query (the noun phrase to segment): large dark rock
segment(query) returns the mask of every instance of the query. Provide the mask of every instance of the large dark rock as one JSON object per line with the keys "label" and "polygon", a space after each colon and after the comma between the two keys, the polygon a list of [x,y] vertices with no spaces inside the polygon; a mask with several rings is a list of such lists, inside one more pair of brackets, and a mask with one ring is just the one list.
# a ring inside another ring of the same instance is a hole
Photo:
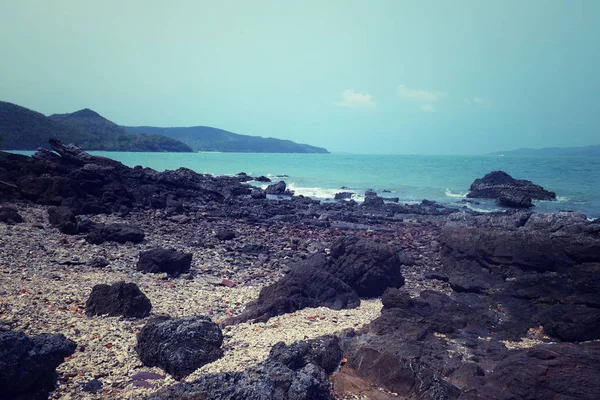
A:
{"label": "large dark rock", "polygon": [[534,207],[531,197],[526,194],[520,192],[508,191],[503,191],[497,199],[497,204],[504,207],[515,208],[529,208]]}
{"label": "large dark rock", "polygon": [[373,297],[382,295],[387,287],[401,287],[405,281],[401,273],[401,265],[398,250],[392,246],[365,240],[359,240],[355,235],[338,238],[331,246],[330,258],[324,266],[326,270],[352,287],[362,297]]}
{"label": "large dark rock", "polygon": [[70,208],[62,206],[57,207],[48,207],[48,220],[51,225],[58,226],[60,231],[63,233],[71,235],[77,234],[79,231],[77,226],[77,222],[75,213]]}
{"label": "large dark rock", "polygon": [[187,376],[204,365],[213,362],[222,356],[223,352],[221,348],[223,337],[220,328],[207,317],[200,316],[173,319],[166,317],[159,317],[149,322],[138,335],[138,342],[135,349],[144,365],[151,367],[158,366],[178,380]]}
{"label": "large dark rock", "polygon": [[546,190],[542,187],[527,180],[517,180],[513,178],[508,174],[502,171],[494,171],[489,173],[480,179],[476,179],[470,187],[470,191],[467,196],[470,198],[489,198],[498,199],[502,197],[507,193],[512,193],[512,196],[525,196],[532,199],[543,200],[553,200],[557,197],[555,193]]}
{"label": "large dark rock", "polygon": [[[259,322],[266,322],[269,318],[309,307],[328,307],[333,309],[354,308],[360,305],[360,300],[356,292],[344,282],[325,271],[314,267],[315,259],[293,266],[291,272],[275,283],[262,289],[257,300],[250,303],[240,315],[229,320],[228,324],[250,321]],[[315,262],[322,265],[324,260]]]}
{"label": "large dark rock", "polygon": [[372,192],[369,191],[365,192],[365,197],[362,206],[367,207],[374,208],[383,206],[385,203],[383,198],[378,196],[375,192]]}
{"label": "large dark rock", "polygon": [[122,281],[111,285],[101,284],[95,285],[86,303],[86,312],[88,316],[98,315],[119,316],[123,316],[129,318],[142,318],[148,316],[152,308],[151,302],[135,283],[126,283]]}
{"label": "large dark rock", "polygon": [[260,176],[253,179],[256,181],[261,182],[271,182],[271,179],[265,176]]}
{"label": "large dark rock", "polygon": [[265,191],[266,191],[266,194],[277,195],[282,195],[286,194],[286,183],[283,181],[279,181],[279,182],[268,186]]}
{"label": "large dark rock", "polygon": [[77,227],[79,233],[87,233],[85,240],[92,244],[100,244],[108,241],[120,243],[124,243],[128,242],[137,243],[141,242],[145,236],[144,232],[137,226],[126,224],[109,224],[95,223],[88,220],[84,220],[79,223]]}
{"label": "large dark rock", "polygon": [[214,236],[218,239],[224,241],[233,240],[236,236],[235,232],[229,229],[218,229],[220,230],[216,231]]}
{"label": "large dark rock", "polygon": [[153,273],[166,273],[172,276],[177,276],[182,273],[189,271],[192,259],[192,254],[182,252],[172,249],[155,249],[144,252],[141,252],[136,267],[138,271]]}
{"label": "large dark rock", "polygon": [[576,345],[568,344],[539,345],[531,348],[512,352],[495,367],[492,372],[484,376],[473,377],[459,399],[472,400],[547,399],[600,399],[600,343],[594,342]]}
{"label": "large dark rock", "polygon": [[56,367],[62,363],[64,359],[74,353],[77,343],[67,339],[63,335],[43,334],[30,338],[22,332],[0,330],[0,399],[47,399],[50,392],[54,389],[56,381]]}
{"label": "large dark rock", "polygon": [[329,375],[338,367],[342,357],[342,352],[337,338],[329,336],[313,340],[297,342],[287,346],[282,341],[273,347],[268,358],[257,366],[251,367],[242,372],[213,374],[204,375],[197,381],[175,385],[162,390],[149,398],[153,400],[179,399],[190,400],[303,400],[331,400],[335,398],[331,390]]}
{"label": "large dark rock", "polygon": [[334,199],[337,200],[351,199],[354,194],[353,192],[339,192],[335,194]]}
{"label": "large dark rock", "polygon": [[545,331],[548,335],[564,341],[575,342],[579,342],[600,339],[600,309],[588,307],[586,305],[566,304],[557,304],[544,311],[539,315],[539,319]]}
{"label": "large dark rock", "polygon": [[0,207],[0,222],[4,222],[8,224],[13,224],[20,223],[24,222],[22,217],[15,208],[9,207]]}

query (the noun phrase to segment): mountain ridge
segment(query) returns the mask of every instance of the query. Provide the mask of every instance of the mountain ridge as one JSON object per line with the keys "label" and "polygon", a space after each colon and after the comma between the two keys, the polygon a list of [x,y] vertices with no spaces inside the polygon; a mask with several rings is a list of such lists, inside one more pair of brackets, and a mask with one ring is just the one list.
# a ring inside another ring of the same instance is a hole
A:
{"label": "mountain ridge", "polygon": [[489,153],[485,155],[524,155],[547,156],[600,156],[600,145],[591,145],[589,146],[559,147],[533,148],[522,148],[514,150]]}

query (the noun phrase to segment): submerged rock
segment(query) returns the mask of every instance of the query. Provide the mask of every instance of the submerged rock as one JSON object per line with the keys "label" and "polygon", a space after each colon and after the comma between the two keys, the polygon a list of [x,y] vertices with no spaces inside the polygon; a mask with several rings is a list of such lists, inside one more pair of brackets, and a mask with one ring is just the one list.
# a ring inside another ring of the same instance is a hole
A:
{"label": "submerged rock", "polygon": [[159,317],[147,323],[138,335],[138,342],[135,349],[144,365],[151,367],[158,366],[178,380],[182,379],[201,367],[220,358],[224,352],[221,348],[223,340],[221,329],[207,317],[201,316],[194,316],[174,319],[167,317]]}
{"label": "submerged rock", "polygon": [[63,362],[65,358],[73,354],[76,348],[76,343],[67,339],[62,335],[50,334],[43,334],[29,338],[22,332],[18,332],[0,329],[0,398],[7,399],[28,399],[37,400],[47,399],[50,392],[54,389],[56,381],[56,368]]}
{"label": "submerged rock", "polygon": [[143,318],[149,315],[152,308],[151,302],[135,283],[126,283],[122,281],[109,285],[103,284],[95,285],[86,303],[86,312],[88,316],[98,315],[119,316],[123,316],[127,318]]}

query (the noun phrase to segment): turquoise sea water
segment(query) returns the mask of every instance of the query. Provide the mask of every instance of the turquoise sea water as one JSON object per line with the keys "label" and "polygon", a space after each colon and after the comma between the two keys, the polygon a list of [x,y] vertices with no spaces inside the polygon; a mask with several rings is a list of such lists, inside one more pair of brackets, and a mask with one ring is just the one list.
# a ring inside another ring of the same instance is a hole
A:
{"label": "turquoise sea water", "polygon": [[[140,165],[158,170],[173,169],[185,167],[201,173],[221,175],[231,175],[241,172],[254,176],[265,175],[275,180],[283,179],[295,193],[323,199],[330,198],[344,186],[357,193],[357,200],[361,200],[366,189],[372,189],[387,197],[399,197],[401,202],[419,202],[423,199],[435,200],[447,204],[455,204],[463,198],[473,180],[493,170],[503,170],[518,179],[527,179],[557,193],[558,201],[534,201],[537,211],[546,212],[564,210],[574,210],[581,211],[591,218],[600,218],[600,159],[589,157],[461,156],[371,155],[309,154],[211,153],[153,153],[91,152],[118,160],[129,166]],[[481,204],[469,207],[485,210],[498,209],[492,201],[478,200]],[[381,193],[387,189],[392,193]]]}

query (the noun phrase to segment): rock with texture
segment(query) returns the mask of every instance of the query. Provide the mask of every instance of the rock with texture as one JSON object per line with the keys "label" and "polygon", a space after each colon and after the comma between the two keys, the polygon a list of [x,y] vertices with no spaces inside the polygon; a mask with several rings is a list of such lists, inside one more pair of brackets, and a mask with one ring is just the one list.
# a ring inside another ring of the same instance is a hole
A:
{"label": "rock with texture", "polygon": [[515,208],[529,208],[534,207],[531,197],[525,194],[519,192],[509,191],[503,191],[497,199],[497,204],[504,207]]}
{"label": "rock with texture", "polygon": [[22,217],[15,208],[9,207],[0,207],[0,222],[4,222],[8,224],[13,224],[20,223],[24,222]]}
{"label": "rock with texture", "polygon": [[27,337],[24,333],[7,330],[0,330],[0,398],[7,399],[47,399],[50,391],[54,390],[56,379],[56,368],[63,362],[65,357],[72,355],[76,348],[76,343],[67,339],[62,335],[44,334],[33,337]]}
{"label": "rock with texture", "polygon": [[342,357],[342,352],[337,337],[328,336],[308,341],[297,342],[287,346],[282,342],[273,346],[269,357],[257,366],[249,368],[242,372],[211,374],[204,375],[197,381],[175,385],[160,391],[149,398],[153,400],[163,400],[176,398],[186,400],[242,400],[335,400],[328,377],[338,366]]}
{"label": "rock with texture", "polygon": [[221,357],[223,353],[221,347],[223,340],[221,329],[207,317],[201,316],[193,316],[174,319],[167,317],[159,317],[147,323],[138,335],[138,342],[135,349],[144,365],[151,367],[158,366],[178,380],[182,379],[204,365],[214,361]]}
{"label": "rock with texture", "polygon": [[171,276],[177,276],[182,273],[190,271],[192,257],[192,253],[186,253],[172,249],[163,249],[159,248],[141,252],[136,266],[136,270],[149,273],[166,273]]}
{"label": "rock with texture", "polygon": [[98,315],[119,316],[123,316],[127,318],[143,318],[149,315],[152,308],[151,302],[135,283],[126,283],[122,281],[111,285],[101,284],[95,285],[86,303],[86,312],[88,316]]}
{"label": "rock with texture", "polygon": [[537,200],[553,200],[557,197],[555,193],[546,190],[542,187],[527,180],[517,180],[513,178],[505,172],[501,171],[494,171],[489,173],[480,179],[476,179],[470,187],[470,191],[467,197],[472,198],[487,198],[498,199],[502,197],[504,193],[511,193],[516,196],[517,195],[525,196]]}

